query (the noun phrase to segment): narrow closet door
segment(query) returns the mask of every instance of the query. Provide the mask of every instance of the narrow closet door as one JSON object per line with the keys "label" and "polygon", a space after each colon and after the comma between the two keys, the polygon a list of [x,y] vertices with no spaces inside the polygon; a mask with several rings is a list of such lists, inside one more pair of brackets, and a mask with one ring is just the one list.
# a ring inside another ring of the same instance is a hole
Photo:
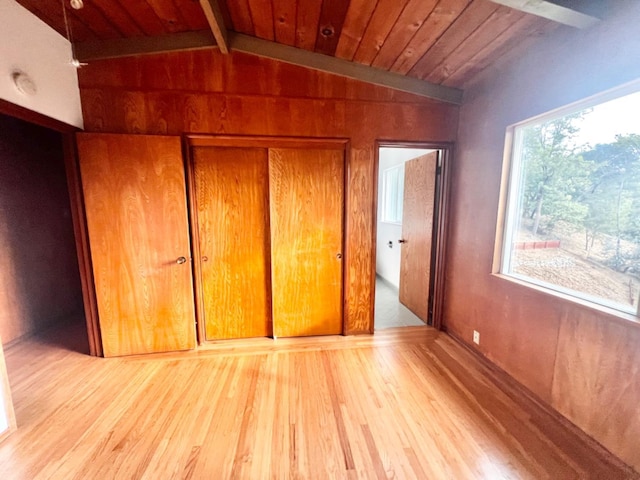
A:
{"label": "narrow closet door", "polygon": [[137,135],[77,134],[77,140],[90,246],[104,355],[111,356],[182,350],[195,347],[195,322],[184,170],[180,138],[172,137]]}
{"label": "narrow closet door", "polygon": [[268,206],[268,179],[267,150],[263,148],[196,147],[192,151],[198,233],[200,249],[201,303],[203,309],[206,340],[271,336],[270,312]]}
{"label": "narrow closet door", "polygon": [[278,148],[269,150],[270,205],[273,308],[273,322],[274,336],[280,337],[335,334],[342,333],[342,263],[344,188],[344,150]]}

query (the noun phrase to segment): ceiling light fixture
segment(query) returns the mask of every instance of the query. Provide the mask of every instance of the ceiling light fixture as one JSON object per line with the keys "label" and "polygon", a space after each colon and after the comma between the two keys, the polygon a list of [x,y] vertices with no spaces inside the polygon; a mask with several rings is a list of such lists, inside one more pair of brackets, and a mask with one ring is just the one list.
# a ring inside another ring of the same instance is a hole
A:
{"label": "ceiling light fixture", "polygon": [[77,10],[82,9],[84,5],[83,2],[83,0],[70,0],[70,3],[71,7]]}

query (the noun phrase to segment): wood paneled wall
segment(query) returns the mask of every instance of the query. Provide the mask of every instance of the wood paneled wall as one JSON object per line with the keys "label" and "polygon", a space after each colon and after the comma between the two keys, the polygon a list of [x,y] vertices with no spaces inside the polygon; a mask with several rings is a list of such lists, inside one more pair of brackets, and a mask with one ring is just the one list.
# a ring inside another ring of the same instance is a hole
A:
{"label": "wood paneled wall", "polygon": [[53,322],[80,315],[82,310],[82,297],[66,181],[61,134],[5,115],[0,115],[0,336],[5,344],[44,328]]}
{"label": "wood paneled wall", "polygon": [[412,95],[274,61],[237,53],[225,56],[214,50],[206,50],[93,62],[79,71],[85,126],[89,132],[165,134],[200,133],[347,138],[351,143],[346,195],[346,238],[345,267],[347,274],[345,289],[346,307],[346,333],[370,332],[373,327],[372,309],[373,269],[374,161],[375,139],[452,142],[456,135],[458,108]]}
{"label": "wood paneled wall", "polygon": [[[634,1],[619,1],[601,24],[590,30],[560,30],[516,62],[488,73],[476,83],[467,87],[460,115],[459,141],[452,171],[451,221],[446,277],[445,324],[448,331],[479,351],[624,461],[640,471],[640,414],[640,324],[617,318],[491,275],[506,126],[640,77],[640,64],[637,60],[640,47],[637,25],[640,20],[640,5]],[[481,333],[481,345],[471,343],[474,328]]]}

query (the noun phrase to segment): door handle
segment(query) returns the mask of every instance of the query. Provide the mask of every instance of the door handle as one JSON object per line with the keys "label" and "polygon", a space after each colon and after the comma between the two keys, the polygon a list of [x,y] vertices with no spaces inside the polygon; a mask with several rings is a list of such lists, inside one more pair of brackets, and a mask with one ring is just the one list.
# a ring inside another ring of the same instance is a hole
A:
{"label": "door handle", "polygon": [[342,254],[341,253],[337,253],[336,256],[336,257],[339,261],[342,257]]}
{"label": "door handle", "polygon": [[183,256],[179,257],[178,257],[176,261],[177,264],[183,264],[187,262],[187,259]]}
{"label": "door handle", "polygon": [[399,238],[398,243],[403,244],[401,243],[405,243],[408,242],[404,239],[400,239]]}

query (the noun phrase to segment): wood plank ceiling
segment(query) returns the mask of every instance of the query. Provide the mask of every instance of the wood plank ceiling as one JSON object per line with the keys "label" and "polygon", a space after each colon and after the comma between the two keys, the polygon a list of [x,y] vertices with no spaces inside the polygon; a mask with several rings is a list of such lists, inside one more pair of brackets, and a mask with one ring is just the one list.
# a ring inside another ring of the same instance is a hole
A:
{"label": "wood plank ceiling", "polygon": [[[430,82],[434,84],[460,88],[486,67],[512,54],[559,25],[554,22],[486,0],[220,0],[220,7],[228,30],[327,55]],[[175,33],[207,30],[209,26],[198,0],[85,0],[83,10],[72,10],[65,1],[73,42],[82,42],[124,38],[151,37]],[[24,6],[66,37],[61,0],[17,0]]]}

